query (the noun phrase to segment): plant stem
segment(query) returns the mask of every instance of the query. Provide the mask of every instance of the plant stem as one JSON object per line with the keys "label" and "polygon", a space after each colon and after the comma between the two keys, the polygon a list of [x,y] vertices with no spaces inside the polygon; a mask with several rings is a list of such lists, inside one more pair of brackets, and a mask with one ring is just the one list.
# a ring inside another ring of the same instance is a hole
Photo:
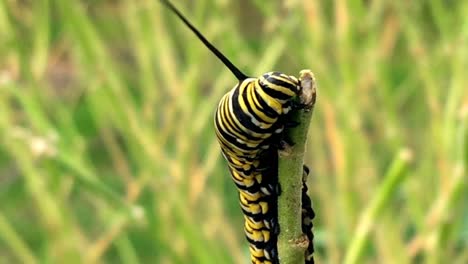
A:
{"label": "plant stem", "polygon": [[278,169],[278,175],[281,188],[281,194],[278,199],[278,219],[280,227],[280,233],[278,239],[278,247],[280,263],[285,264],[304,264],[304,254],[309,242],[302,231],[301,204],[302,186],[303,170],[305,147],[310,122],[312,115],[312,111],[315,101],[315,81],[311,72],[307,70],[301,72],[301,84],[303,91],[301,95],[301,103],[305,104],[307,109],[302,109],[292,113],[292,120],[298,122],[299,125],[286,131],[286,135],[295,145],[280,154]]}

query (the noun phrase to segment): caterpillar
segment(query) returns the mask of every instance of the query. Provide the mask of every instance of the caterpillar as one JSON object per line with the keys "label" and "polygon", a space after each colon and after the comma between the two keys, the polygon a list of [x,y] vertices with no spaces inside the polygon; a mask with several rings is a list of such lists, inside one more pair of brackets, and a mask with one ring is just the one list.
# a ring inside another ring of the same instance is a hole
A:
{"label": "caterpillar", "polygon": [[[299,78],[279,72],[268,72],[256,78],[248,76],[241,71],[200,33],[182,14],[174,5],[167,0],[161,0],[199,39],[232,73],[237,78],[238,82],[233,88],[222,97],[215,112],[214,119],[215,132],[220,145],[222,154],[227,162],[231,176],[238,190],[241,209],[244,215],[244,229],[246,238],[250,245],[251,264],[279,264],[277,241],[280,230],[278,221],[277,202],[281,192],[278,180],[278,152],[287,141],[284,137],[284,128],[296,125],[289,120],[288,112],[305,106],[296,100],[301,93],[301,79],[308,77],[314,81],[312,72],[308,70],[301,70]],[[314,249],[312,241],[312,220],[315,216],[310,199],[307,193],[306,179],[309,172],[308,168],[304,165],[303,174],[302,199],[302,230],[309,240],[309,245],[305,253],[305,264],[315,263],[312,256]]]}

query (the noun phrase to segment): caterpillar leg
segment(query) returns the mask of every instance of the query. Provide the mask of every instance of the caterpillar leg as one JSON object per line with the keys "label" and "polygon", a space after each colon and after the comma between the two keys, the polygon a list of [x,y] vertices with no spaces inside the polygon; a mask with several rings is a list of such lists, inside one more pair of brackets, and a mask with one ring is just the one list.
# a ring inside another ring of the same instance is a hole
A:
{"label": "caterpillar leg", "polygon": [[310,170],[307,165],[303,165],[303,182],[306,182],[307,180],[307,179],[308,174],[309,176]]}
{"label": "caterpillar leg", "polygon": [[307,182],[307,177],[310,171],[308,167],[305,164],[303,167],[303,175],[302,198],[302,231],[307,237],[309,241],[309,245],[305,253],[305,264],[314,264],[313,254],[314,250],[314,246],[313,241],[314,236],[312,231],[313,225],[312,221],[315,216],[315,213],[312,207],[312,203],[310,198],[307,193],[308,189],[306,182]]}
{"label": "caterpillar leg", "polygon": [[294,110],[305,109],[307,112],[307,107],[309,107],[309,105],[307,104],[302,103],[298,102],[292,102],[291,104],[291,108]]}
{"label": "caterpillar leg", "polygon": [[297,126],[301,123],[292,120],[290,115],[284,115],[280,116],[278,120],[274,126],[271,131],[273,132],[270,137],[260,144],[259,147],[264,149],[268,149],[272,148],[280,151],[281,152],[286,151],[287,153],[294,144],[292,140],[287,137],[285,132],[285,128],[292,128]]}
{"label": "caterpillar leg", "polygon": [[290,154],[293,146],[294,146],[294,143],[290,138],[289,139],[284,131],[285,126],[286,127],[294,127],[298,125],[299,123],[292,121],[290,121],[286,122],[278,122],[282,124],[280,129],[276,131],[280,131],[281,132],[272,135],[269,142],[273,148],[278,150],[281,157],[282,156],[286,156]]}
{"label": "caterpillar leg", "polygon": [[[279,151],[281,156],[285,156],[289,155],[292,150],[292,147],[296,144],[284,133],[284,129],[282,132],[274,136],[275,140],[274,139],[273,143]],[[297,127],[300,123],[296,121],[293,121],[290,115],[289,114],[281,117],[280,116],[280,120],[278,123],[282,125],[283,129],[285,128],[292,128]]]}
{"label": "caterpillar leg", "polygon": [[289,120],[285,122],[284,125],[285,128],[292,128],[296,127],[301,123],[296,121],[290,120]]}

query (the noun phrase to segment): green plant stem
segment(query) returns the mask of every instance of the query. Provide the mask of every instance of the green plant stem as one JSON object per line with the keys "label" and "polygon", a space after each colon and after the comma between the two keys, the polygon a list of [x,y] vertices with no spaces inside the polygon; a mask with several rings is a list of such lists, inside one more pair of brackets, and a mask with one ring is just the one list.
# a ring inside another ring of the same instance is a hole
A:
{"label": "green plant stem", "polygon": [[[278,167],[279,181],[281,188],[281,194],[278,199],[278,219],[280,227],[280,233],[278,239],[278,247],[280,263],[285,264],[295,264],[304,263],[305,250],[307,249],[308,241],[302,231],[301,205],[302,185],[304,157],[306,140],[307,140],[309,126],[313,111],[312,107],[308,110],[301,110],[297,111],[292,114],[292,119],[300,124],[299,125],[286,131],[287,136],[294,144],[285,155],[280,155]],[[314,79],[311,79],[309,84],[311,84],[309,88],[313,89],[312,93],[315,93]],[[314,100],[311,103],[313,107]]]}
{"label": "green plant stem", "polygon": [[408,168],[408,164],[411,160],[411,152],[407,149],[403,149],[398,153],[387,172],[384,178],[384,180],[373,199],[363,213],[358,223],[359,223],[354,234],[348,250],[345,256],[344,264],[349,264],[360,263],[359,259],[364,249],[370,232],[379,215],[388,204],[393,194],[400,185],[403,180]]}

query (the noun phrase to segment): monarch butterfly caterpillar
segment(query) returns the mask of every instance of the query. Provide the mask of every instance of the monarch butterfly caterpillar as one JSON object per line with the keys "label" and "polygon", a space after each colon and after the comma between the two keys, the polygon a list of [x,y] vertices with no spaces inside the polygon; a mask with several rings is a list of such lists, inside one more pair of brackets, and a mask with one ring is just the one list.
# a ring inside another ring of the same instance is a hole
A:
{"label": "monarch butterfly caterpillar", "polygon": [[[240,206],[244,214],[244,224],[245,236],[250,244],[251,262],[255,264],[279,264],[277,240],[280,231],[277,212],[277,204],[280,188],[278,181],[278,150],[282,148],[284,127],[296,125],[289,121],[288,113],[293,109],[305,108],[311,106],[315,101],[315,93],[309,99],[297,101],[302,92],[301,80],[309,78],[314,86],[316,84],[311,70],[301,70],[299,78],[278,72],[268,72],[257,78],[249,77],[242,72],[201,34],[168,0],[161,0],[201,41],[233,74],[238,80],[237,84],[221,98],[214,117],[215,130],[222,153],[227,162],[230,173],[239,193]],[[311,205],[311,201],[307,193],[307,186],[305,182],[309,169],[304,166],[303,174],[302,201],[302,230],[309,240],[309,245],[305,253],[305,264],[315,263],[312,257],[313,247],[312,220],[315,215]]]}

